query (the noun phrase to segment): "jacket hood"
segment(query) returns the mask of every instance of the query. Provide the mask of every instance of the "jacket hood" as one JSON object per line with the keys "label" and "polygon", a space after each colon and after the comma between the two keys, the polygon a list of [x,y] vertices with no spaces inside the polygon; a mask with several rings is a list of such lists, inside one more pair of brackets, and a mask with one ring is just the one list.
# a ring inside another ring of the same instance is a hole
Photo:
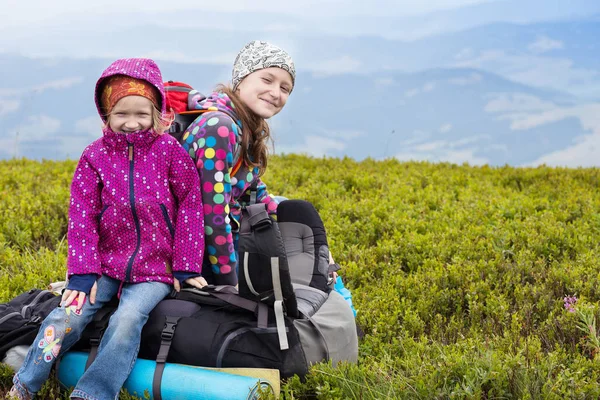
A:
{"label": "jacket hood", "polygon": [[230,98],[225,93],[221,92],[214,92],[206,98],[202,98],[193,104],[189,104],[189,108],[193,109],[213,111],[219,111],[224,113],[231,117],[241,128],[241,122],[238,117],[235,110],[235,106]]}
{"label": "jacket hood", "polygon": [[95,101],[98,112],[104,122],[106,122],[106,119],[102,112],[100,105],[100,99],[103,81],[107,78],[116,75],[125,75],[130,77],[147,81],[157,89],[160,95],[159,98],[160,102],[161,112],[164,116],[166,107],[166,100],[162,76],[159,68],[153,60],[144,58],[130,58],[126,59],[119,59],[112,63],[102,74],[96,84],[95,91]]}

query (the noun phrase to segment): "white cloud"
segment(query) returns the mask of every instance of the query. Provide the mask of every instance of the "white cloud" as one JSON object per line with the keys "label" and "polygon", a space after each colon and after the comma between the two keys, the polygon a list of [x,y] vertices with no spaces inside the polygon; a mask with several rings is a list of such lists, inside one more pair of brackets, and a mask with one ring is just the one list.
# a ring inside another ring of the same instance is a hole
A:
{"label": "white cloud", "polygon": [[95,115],[76,121],[75,125],[75,129],[77,134],[82,134],[88,136],[99,137],[102,127],[102,122],[99,116]]}
{"label": "white cloud", "polygon": [[413,88],[404,92],[405,97],[410,98],[415,96],[420,93],[420,89],[418,88]]}
{"label": "white cloud", "polygon": [[426,83],[425,83],[422,90],[424,91],[422,92],[429,92],[433,91],[436,85],[435,82],[428,82]]}
{"label": "white cloud", "polygon": [[381,86],[385,87],[393,85],[395,83],[394,79],[390,78],[376,78],[374,82],[376,86]]}
{"label": "white cloud", "polygon": [[333,138],[345,139],[347,141],[364,135],[364,132],[360,131],[353,130],[339,129],[334,130],[330,129],[322,129],[323,133],[328,137]]}
{"label": "white cloud", "polygon": [[[204,54],[201,56],[196,56],[195,53],[187,51],[158,50],[144,53],[140,57],[150,58],[158,61],[160,60],[180,63],[195,64],[223,64],[230,65],[237,55],[237,52],[214,54],[215,53],[208,54]],[[119,56],[115,54],[108,58],[118,58]]]}
{"label": "white cloud", "polygon": [[511,121],[510,129],[526,131],[533,128],[560,121],[569,118],[575,118],[579,121],[583,129],[589,133],[575,138],[571,146],[546,154],[527,164],[533,166],[544,164],[555,166],[577,167],[582,166],[596,166],[600,165],[599,153],[600,155],[600,103],[583,104],[571,106],[561,106],[548,102],[543,101],[533,96],[527,96],[520,94],[501,94],[487,105],[485,111],[499,113],[501,118]]}
{"label": "white cloud", "polygon": [[456,54],[452,57],[456,60],[460,60],[471,59],[474,57],[473,49],[469,48],[463,48]]}
{"label": "white cloud", "polygon": [[9,136],[4,133],[0,138],[0,159],[4,159],[14,157],[19,157],[17,143],[17,139],[14,133],[11,133],[11,137],[6,137]]}
{"label": "white cloud", "polygon": [[599,89],[598,79],[600,75],[599,70],[576,67],[573,61],[567,58],[545,56],[540,54],[510,54],[502,50],[492,50],[483,51],[473,57],[453,62],[451,66],[483,69],[493,72],[516,82],[531,86],[559,90],[582,96],[596,97]]}
{"label": "white cloud", "polygon": [[60,120],[44,115],[38,115],[34,116],[30,116],[27,123],[18,126],[11,131],[18,132],[19,141],[38,141],[42,139],[48,139],[55,138],[55,134],[60,128],[61,124]]}
{"label": "white cloud", "polygon": [[[430,0],[426,2],[419,0],[374,0],[370,2],[339,0],[306,0],[302,1],[260,0],[249,2],[245,0],[230,0],[210,3],[210,11],[221,12],[249,12],[280,13],[301,16],[314,16],[317,9],[319,15],[332,17],[354,15],[381,16],[411,16],[488,2],[490,0]],[[100,2],[85,2],[77,0],[62,0],[54,5],[41,0],[30,0],[26,2],[19,0],[3,0],[3,5],[0,9],[0,16],[6,29],[34,25],[51,21],[56,24],[72,21],[74,16],[82,17],[113,13],[117,11],[125,13],[130,12],[139,13],[141,5],[140,0],[104,0]],[[175,11],[184,11],[188,13],[195,10],[199,13],[206,10],[206,5],[195,0],[179,0],[175,2],[167,2],[159,0],[145,0],[143,4],[143,11],[157,13]]]}
{"label": "white cloud", "polygon": [[52,89],[66,89],[83,82],[83,77],[70,77],[51,81],[45,82],[38,85],[19,88],[0,88],[0,97],[17,96],[22,98],[30,96],[34,94],[39,94],[47,90]]}
{"label": "white cloud", "polygon": [[425,152],[437,150],[448,146],[448,141],[439,140],[437,141],[429,142],[421,144],[418,145],[413,147],[413,149],[419,152]]}
{"label": "white cloud", "polygon": [[436,82],[426,82],[422,87],[414,88],[412,88],[404,92],[405,97],[410,98],[422,93],[430,92],[434,90],[436,86]]}
{"label": "white cloud", "polygon": [[494,98],[487,103],[484,109],[486,112],[493,113],[512,113],[516,112],[519,113],[533,111],[543,111],[555,109],[555,104],[551,102],[541,100],[541,99],[535,96],[523,93],[495,93],[490,96]]}
{"label": "white cloud", "polygon": [[470,53],[471,57],[468,57],[465,55],[458,60],[454,65],[460,67],[466,67],[484,69],[488,62],[493,62],[507,58],[505,51],[492,49],[493,50],[486,50],[482,51],[477,55]]}
{"label": "white cloud", "polygon": [[417,161],[448,162],[458,164],[467,163],[471,165],[484,165],[489,163],[489,160],[485,158],[476,156],[475,153],[478,150],[475,148],[468,148],[470,149],[452,150],[448,150],[443,152],[437,153],[418,152],[416,153],[406,152],[398,154],[394,157],[402,161],[408,161],[412,160]]}
{"label": "white cloud", "polygon": [[[343,56],[334,59],[324,60],[320,62],[307,65],[306,69],[313,71],[314,74],[318,76],[326,76],[333,75],[356,72],[360,71],[361,63],[360,61],[344,54]],[[228,62],[230,63],[232,58],[230,58]]]}
{"label": "white cloud", "polygon": [[440,126],[439,131],[441,133],[445,133],[449,132],[452,128],[453,127],[451,123],[447,123]]}
{"label": "white cloud", "polygon": [[425,160],[434,162],[443,161],[459,164],[467,162],[472,165],[481,165],[490,163],[488,159],[476,155],[480,148],[473,145],[484,140],[490,140],[490,135],[478,135],[460,139],[455,141],[441,140],[410,145],[406,142],[402,144],[407,148],[402,152],[397,154],[393,157],[403,161],[414,160]]}
{"label": "white cloud", "polygon": [[539,36],[535,42],[531,43],[528,47],[529,50],[537,54],[541,54],[549,51],[558,49],[562,49],[564,46],[563,42],[558,40],[554,40],[545,36]]}
{"label": "white cloud", "polygon": [[600,154],[600,132],[596,131],[595,133],[583,136],[579,138],[579,142],[565,149],[559,150],[542,156],[527,165],[529,166],[535,166],[543,164],[551,166],[582,167],[599,167],[599,161],[598,154]]}
{"label": "white cloud", "polygon": [[407,147],[412,146],[416,144],[421,143],[431,137],[431,134],[428,132],[420,130],[414,130],[412,133],[411,137],[401,142],[400,141],[400,146],[405,147]]}
{"label": "white cloud", "polygon": [[343,141],[317,136],[306,136],[303,144],[294,146],[284,145],[276,147],[276,153],[290,153],[305,154],[316,157],[322,157],[333,152],[343,151],[346,145]]}
{"label": "white cloud", "polygon": [[10,100],[0,99],[0,117],[3,115],[13,112],[17,111],[18,110],[20,106],[20,102],[17,100]]}
{"label": "white cloud", "polygon": [[37,92],[41,92],[45,91],[49,89],[63,89],[71,87],[75,85],[83,82],[83,77],[69,77],[71,78],[66,78],[58,80],[47,82],[40,85],[35,86],[31,89]]}

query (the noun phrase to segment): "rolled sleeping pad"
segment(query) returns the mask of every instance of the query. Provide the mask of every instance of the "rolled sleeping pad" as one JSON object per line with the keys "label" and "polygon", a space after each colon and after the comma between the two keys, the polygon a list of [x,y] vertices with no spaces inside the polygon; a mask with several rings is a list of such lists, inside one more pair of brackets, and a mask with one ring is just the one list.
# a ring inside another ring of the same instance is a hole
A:
{"label": "rolled sleeping pad", "polygon": [[[268,381],[258,378],[228,373],[212,369],[173,363],[165,363],[161,384],[161,394],[163,399],[174,400],[201,399],[212,400],[235,399],[258,399],[259,389],[273,390],[273,386]],[[129,393],[143,398],[145,390],[150,394],[150,400],[154,398],[152,386],[156,362],[151,360],[138,359],[123,386]],[[58,379],[61,385],[67,388],[74,387],[84,372],[88,354],[84,352],[69,352],[62,357],[58,366]]]}

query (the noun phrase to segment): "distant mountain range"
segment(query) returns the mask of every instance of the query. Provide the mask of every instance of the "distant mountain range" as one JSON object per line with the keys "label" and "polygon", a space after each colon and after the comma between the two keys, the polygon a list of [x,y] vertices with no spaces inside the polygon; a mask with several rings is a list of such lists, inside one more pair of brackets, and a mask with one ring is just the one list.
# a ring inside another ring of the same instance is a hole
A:
{"label": "distant mountain range", "polygon": [[[593,20],[524,25],[494,24],[412,42],[393,41],[374,37],[344,38],[306,36],[296,41],[297,85],[286,108],[272,120],[276,152],[302,152],[317,156],[349,156],[357,159],[393,157],[462,163],[501,165],[526,165],[543,163],[566,165],[600,165],[591,149],[600,138],[600,55],[596,38],[600,37],[600,24]],[[77,158],[84,146],[100,134],[100,122],[92,102],[95,80],[112,59],[54,58],[33,59],[10,53],[0,53],[0,158],[19,157],[62,159],[66,157]],[[188,60],[182,60],[180,52],[173,52],[172,61],[163,60],[169,54],[156,55],[165,78],[187,81],[201,91],[208,92],[215,84],[229,79],[230,67],[222,62],[235,56],[218,53],[220,49],[236,49],[234,33],[221,37],[218,43],[208,42]],[[161,40],[149,40],[143,30],[126,31],[131,42],[145,43],[134,54],[152,54],[152,47],[171,37],[178,37],[178,48],[194,48],[194,34],[173,31],[163,34]],[[72,38],[65,45],[77,46],[84,38]],[[202,62],[202,54],[214,54],[216,58]]]}

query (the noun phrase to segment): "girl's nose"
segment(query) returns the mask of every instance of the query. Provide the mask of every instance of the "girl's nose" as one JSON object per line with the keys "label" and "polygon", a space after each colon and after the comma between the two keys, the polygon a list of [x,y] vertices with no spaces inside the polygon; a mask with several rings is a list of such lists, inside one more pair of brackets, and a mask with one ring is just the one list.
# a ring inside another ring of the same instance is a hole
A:
{"label": "girl's nose", "polygon": [[135,118],[131,118],[126,121],[125,126],[128,128],[135,129],[139,125],[136,119]]}
{"label": "girl's nose", "polygon": [[278,88],[271,88],[270,93],[271,97],[275,100],[279,99],[280,95],[280,89]]}

